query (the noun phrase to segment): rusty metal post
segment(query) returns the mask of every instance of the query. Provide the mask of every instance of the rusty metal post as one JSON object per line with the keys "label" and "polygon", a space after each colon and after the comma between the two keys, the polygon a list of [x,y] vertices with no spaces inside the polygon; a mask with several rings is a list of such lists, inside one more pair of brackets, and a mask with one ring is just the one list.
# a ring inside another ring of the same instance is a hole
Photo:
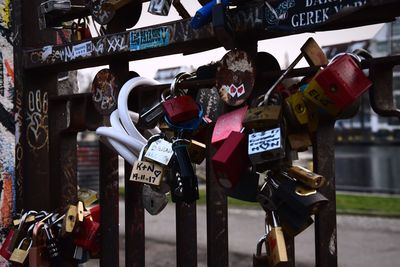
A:
{"label": "rusty metal post", "polygon": [[196,204],[195,202],[189,205],[183,202],[176,202],[176,247],[177,263],[177,267],[197,267],[197,238],[196,215]]}
{"label": "rusty metal post", "polygon": [[334,137],[335,139],[334,128],[335,121],[330,121],[321,123],[315,135],[313,142],[313,152],[314,168],[315,172],[325,176],[327,183],[320,191],[323,195],[329,199],[329,203],[315,217],[315,236],[316,258],[316,267],[337,267],[337,235],[336,212],[336,201],[335,178]]}

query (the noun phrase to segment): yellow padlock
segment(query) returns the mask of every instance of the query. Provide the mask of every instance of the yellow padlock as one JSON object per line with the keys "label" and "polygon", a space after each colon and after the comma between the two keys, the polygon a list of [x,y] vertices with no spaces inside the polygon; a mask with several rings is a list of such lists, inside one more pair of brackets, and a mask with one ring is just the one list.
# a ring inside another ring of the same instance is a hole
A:
{"label": "yellow padlock", "polygon": [[339,114],[340,110],[335,104],[332,100],[327,97],[322,89],[315,79],[312,79],[304,91],[304,96],[306,100],[315,105],[315,106],[320,108],[322,112],[325,112],[333,116],[337,116]]}

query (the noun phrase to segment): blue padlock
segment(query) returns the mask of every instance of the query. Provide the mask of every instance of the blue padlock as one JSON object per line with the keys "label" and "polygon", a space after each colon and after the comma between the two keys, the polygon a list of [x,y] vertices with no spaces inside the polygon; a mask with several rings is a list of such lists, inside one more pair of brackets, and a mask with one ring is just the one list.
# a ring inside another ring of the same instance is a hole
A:
{"label": "blue padlock", "polygon": [[[217,1],[216,0],[212,0],[206,4],[197,11],[195,15],[192,19],[190,24],[193,29],[198,29],[210,22],[211,22],[212,18],[212,9],[214,5],[215,5]],[[221,3],[225,6],[229,5],[229,0],[221,0]]]}

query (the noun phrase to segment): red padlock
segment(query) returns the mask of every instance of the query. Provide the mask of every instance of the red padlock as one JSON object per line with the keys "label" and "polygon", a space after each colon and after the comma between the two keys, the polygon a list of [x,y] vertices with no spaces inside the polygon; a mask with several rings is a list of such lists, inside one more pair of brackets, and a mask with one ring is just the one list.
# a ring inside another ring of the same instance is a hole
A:
{"label": "red padlock", "polygon": [[317,74],[314,79],[323,90],[326,96],[335,103],[336,106],[341,110],[345,109],[356,101],[359,96],[369,89],[372,83],[359,67],[350,55],[343,55],[334,61],[324,69]]}
{"label": "red padlock", "polygon": [[93,252],[95,252],[99,251],[100,247],[99,246],[99,242],[97,242],[97,235],[99,231],[100,227],[100,223],[93,221],[93,220],[90,216],[86,216],[88,217],[85,217],[83,222],[78,228],[76,235],[75,243],[76,245],[81,247],[86,250]]}
{"label": "red padlock", "polygon": [[90,210],[90,214],[92,217],[93,221],[98,222],[96,223],[100,223],[100,205],[97,205],[93,206]]}
{"label": "red padlock", "polygon": [[9,248],[12,238],[14,234],[14,230],[12,227],[9,232],[0,249],[0,255],[8,261],[12,253],[13,252],[9,250]]}
{"label": "red padlock", "polygon": [[187,121],[194,119],[198,117],[199,110],[199,106],[191,96],[186,95],[178,96],[177,97],[171,98],[161,103],[165,111],[166,115],[171,122],[175,124],[181,123]]}
{"label": "red padlock", "polygon": [[218,117],[216,124],[214,128],[211,142],[214,147],[218,148],[223,142],[223,141],[227,139],[231,132],[240,132],[243,127],[242,123],[247,111],[248,105],[243,107],[235,110],[224,114]]}
{"label": "red padlock", "polygon": [[212,159],[214,170],[218,183],[223,187],[227,189],[233,189],[237,184],[239,182],[240,176],[244,170],[247,166],[249,161],[247,150],[247,135],[242,133],[236,132],[231,132],[228,137],[215,154]]}

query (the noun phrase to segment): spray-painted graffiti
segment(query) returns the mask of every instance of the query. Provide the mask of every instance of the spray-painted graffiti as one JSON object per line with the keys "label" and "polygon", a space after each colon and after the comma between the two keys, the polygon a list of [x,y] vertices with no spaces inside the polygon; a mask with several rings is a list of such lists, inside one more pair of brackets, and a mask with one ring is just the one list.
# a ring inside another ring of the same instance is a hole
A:
{"label": "spray-painted graffiti", "polygon": [[[14,73],[13,48],[12,43],[13,37],[11,29],[11,7],[10,0],[0,0],[0,49],[1,53],[0,62],[0,147],[0,243],[3,242],[8,231],[7,228],[11,223],[13,210],[15,211],[16,192],[15,171],[15,137],[14,102],[13,100],[15,95],[14,84]],[[0,261],[0,266],[8,266],[7,262],[1,258]]]}
{"label": "spray-painted graffiti", "polygon": [[48,128],[47,124],[48,116],[48,99],[47,92],[42,93],[39,89],[35,91],[29,91],[28,96],[28,107],[27,122],[26,138],[29,145],[32,149],[40,149],[44,147],[48,142]]}

